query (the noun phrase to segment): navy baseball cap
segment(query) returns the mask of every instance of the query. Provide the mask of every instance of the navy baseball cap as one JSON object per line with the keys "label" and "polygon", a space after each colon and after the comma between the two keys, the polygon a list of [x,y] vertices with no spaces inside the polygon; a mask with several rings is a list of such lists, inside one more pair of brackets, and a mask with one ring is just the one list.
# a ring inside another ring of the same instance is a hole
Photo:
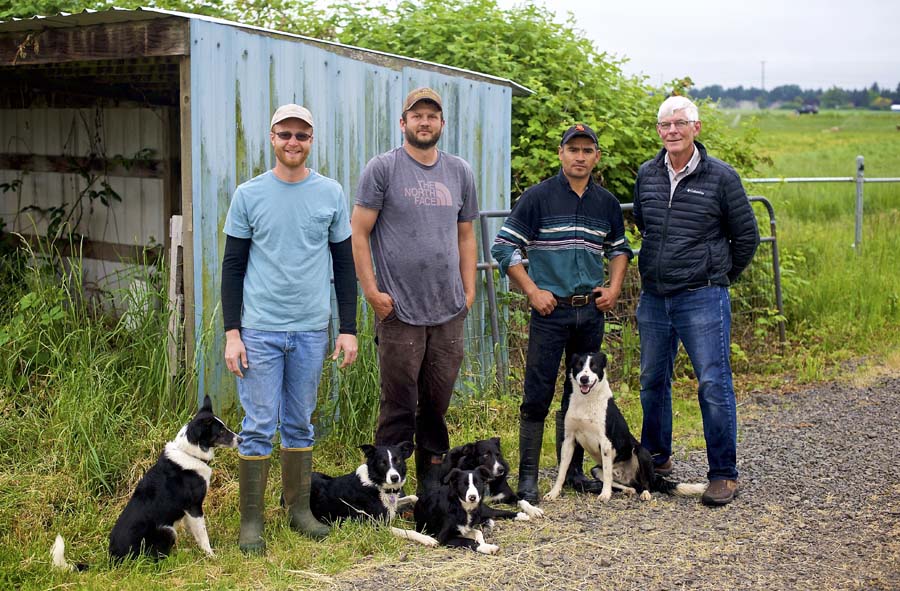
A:
{"label": "navy baseball cap", "polygon": [[568,128],[564,133],[560,143],[561,147],[575,137],[588,137],[594,144],[599,145],[598,139],[596,133],[587,125],[579,123]]}

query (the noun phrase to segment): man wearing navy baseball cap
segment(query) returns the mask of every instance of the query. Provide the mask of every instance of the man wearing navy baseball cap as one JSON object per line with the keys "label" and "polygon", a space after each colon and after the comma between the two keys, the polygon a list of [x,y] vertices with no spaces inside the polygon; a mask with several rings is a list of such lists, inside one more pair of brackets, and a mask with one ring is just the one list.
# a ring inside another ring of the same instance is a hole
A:
{"label": "man wearing navy baseball cap", "polygon": [[[523,401],[520,407],[520,458],[518,495],[531,503],[538,502],[538,473],[544,422],[552,403],[560,359],[573,353],[599,351],[604,331],[604,314],[615,306],[621,290],[628,261],[633,255],[625,235],[622,211],[618,200],[593,180],[592,173],[600,158],[597,134],[587,124],[577,123],[563,133],[558,151],[561,168],[559,174],[524,191],[494,241],[491,254],[498,261],[501,271],[515,281],[527,296],[532,309],[531,315]],[[566,478],[566,486],[582,492],[601,493],[603,483],[585,476],[583,470],[583,449],[577,445]],[[564,418],[572,391],[571,383],[565,379],[561,408],[556,414],[556,448],[558,461],[564,434]],[[529,264],[527,271],[522,264],[526,251]],[[608,261],[608,283],[604,261]]]}

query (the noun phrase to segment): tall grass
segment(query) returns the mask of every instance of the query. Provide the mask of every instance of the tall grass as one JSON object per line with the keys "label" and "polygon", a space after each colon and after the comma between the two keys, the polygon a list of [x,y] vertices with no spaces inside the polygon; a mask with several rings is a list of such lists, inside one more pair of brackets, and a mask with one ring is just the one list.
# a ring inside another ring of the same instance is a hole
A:
{"label": "tall grass", "polygon": [[357,328],[358,354],[355,363],[345,369],[338,369],[337,362],[326,362],[319,388],[318,405],[314,418],[317,437],[337,442],[339,448],[350,449],[350,454],[355,458],[357,454],[353,449],[359,445],[372,442],[379,405],[380,386],[376,346],[374,342],[374,313],[361,299],[357,315]]}
{"label": "tall grass", "polygon": [[[6,442],[4,455],[30,449],[36,452],[30,457],[17,456],[17,464],[36,462],[46,468],[70,473],[95,494],[111,494],[131,451],[117,443],[137,429],[184,412],[192,404],[170,379],[165,337],[167,314],[161,305],[160,286],[155,276],[144,277],[158,289],[145,295],[148,301],[131,302],[134,312],[115,322],[99,314],[96,302],[84,300],[80,257],[63,258],[46,246],[43,251],[26,250],[14,257],[2,259],[2,274],[9,279],[3,322],[0,326],[0,382],[4,404],[18,416],[17,421],[6,415],[0,422],[0,439]],[[51,466],[44,464],[47,451],[58,461]]]}
{"label": "tall grass", "polygon": [[[824,357],[824,363],[799,363],[802,374],[813,379],[827,376],[835,361],[859,354],[888,352],[900,346],[900,266],[896,262],[896,228],[900,218],[900,183],[864,185],[864,222],[861,249],[851,248],[854,241],[856,188],[853,183],[819,183],[811,184],[751,185],[750,192],[767,196],[774,204],[778,220],[778,237],[784,265],[791,274],[785,285],[786,311],[790,336],[808,355]],[[854,177],[856,155],[864,155],[866,177],[900,177],[900,117],[893,113],[861,112],[825,112],[816,116],[798,116],[792,113],[766,112],[757,118],[762,149],[773,160],[771,165],[760,170],[759,176],[802,177]]]}

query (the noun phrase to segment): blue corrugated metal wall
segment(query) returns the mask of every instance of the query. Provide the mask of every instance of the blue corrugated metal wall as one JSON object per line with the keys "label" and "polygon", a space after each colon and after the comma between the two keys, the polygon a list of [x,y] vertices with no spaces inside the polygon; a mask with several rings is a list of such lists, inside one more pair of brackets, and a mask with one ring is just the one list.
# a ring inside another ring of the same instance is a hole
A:
{"label": "blue corrugated metal wall", "polygon": [[[309,107],[315,120],[316,139],[309,163],[311,167],[341,183],[351,204],[359,175],[370,157],[402,144],[399,123],[402,99],[410,89],[427,84],[442,93],[447,124],[439,148],[467,159],[474,169],[481,209],[507,208],[510,186],[510,147],[511,87],[410,67],[396,69],[352,59],[304,43],[195,19],[191,21],[191,127],[192,134],[195,327],[198,350],[199,395],[207,393],[226,409],[236,403],[235,386],[222,361],[224,340],[219,304],[221,260],[224,241],[222,229],[233,190],[238,184],[271,167],[274,157],[268,139],[270,115],[277,106],[291,101]],[[482,376],[491,363],[490,351],[470,350],[465,371]],[[470,315],[467,330],[470,337],[483,334],[485,322],[480,302]]]}

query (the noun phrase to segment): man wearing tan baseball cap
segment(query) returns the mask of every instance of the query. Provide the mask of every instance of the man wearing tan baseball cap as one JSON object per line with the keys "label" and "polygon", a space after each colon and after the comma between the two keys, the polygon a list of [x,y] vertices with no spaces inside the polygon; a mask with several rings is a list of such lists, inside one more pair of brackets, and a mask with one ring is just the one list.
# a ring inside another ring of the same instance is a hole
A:
{"label": "man wearing tan baseball cap", "polygon": [[445,417],[463,356],[463,323],[474,300],[477,257],[473,221],[479,214],[473,172],[467,161],[436,148],[445,124],[441,96],[433,89],[424,87],[413,90],[404,99],[400,125],[405,141],[402,146],[373,158],[362,173],[351,221],[354,258],[363,293],[376,315],[376,332],[382,389],[380,413],[375,435],[376,446],[415,441],[417,492],[421,493],[434,485],[435,468],[450,445]]}
{"label": "man wearing tan baseball cap", "polygon": [[246,554],[264,553],[263,524],[265,492],[273,436],[280,429],[283,497],[293,529],[317,540],[326,536],[331,529],[315,519],[309,508],[314,433],[311,417],[316,405],[318,385],[328,342],[331,277],[333,272],[340,324],[332,360],[344,354],[340,368],[351,364],[357,356],[356,321],[357,289],[353,266],[347,203],[341,185],[306,166],[313,144],[313,116],[307,108],[292,103],[278,107],[271,119],[270,137],[276,160],[274,168],[236,187],[225,222],[226,243],[222,271],[222,305],[226,339],[225,364],[237,379],[239,399],[244,412],[239,448],[240,548]]}
{"label": "man wearing tan baseball cap", "polygon": [[287,104],[279,107],[274,113],[271,120],[271,127],[274,128],[276,124],[280,123],[288,119],[294,118],[306,123],[310,128],[314,127],[312,115],[308,109],[302,106],[294,104]]}
{"label": "man wearing tan baseball cap", "polygon": [[437,92],[430,88],[426,87],[422,87],[414,90],[409,93],[404,102],[403,113],[412,110],[415,105],[420,101],[428,101],[436,105],[439,111],[443,110],[441,98]]}

